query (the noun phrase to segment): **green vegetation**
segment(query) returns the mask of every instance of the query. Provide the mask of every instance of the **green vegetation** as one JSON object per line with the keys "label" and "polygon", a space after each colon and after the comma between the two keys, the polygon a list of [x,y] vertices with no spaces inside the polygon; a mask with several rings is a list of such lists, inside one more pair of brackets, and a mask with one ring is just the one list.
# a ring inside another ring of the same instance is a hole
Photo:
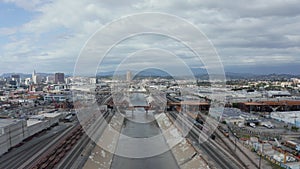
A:
{"label": "green vegetation", "polygon": [[210,82],[197,80],[196,84],[197,82],[197,86],[211,86],[211,83]]}
{"label": "green vegetation", "polygon": [[291,130],[296,132],[300,129],[298,127],[294,126],[293,127],[292,125]]}
{"label": "green vegetation", "polygon": [[232,103],[232,107],[237,108],[238,108],[238,103]]}
{"label": "green vegetation", "polygon": [[284,168],[276,164],[271,162],[272,161],[267,160],[269,164],[272,168],[273,169],[284,169]]}

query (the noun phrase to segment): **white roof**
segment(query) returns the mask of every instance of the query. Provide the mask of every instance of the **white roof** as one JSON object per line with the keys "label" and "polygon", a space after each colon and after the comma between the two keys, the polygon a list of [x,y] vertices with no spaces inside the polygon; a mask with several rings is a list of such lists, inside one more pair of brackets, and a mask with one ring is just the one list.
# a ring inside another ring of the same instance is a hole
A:
{"label": "white roof", "polygon": [[22,120],[12,119],[0,119],[0,128],[3,127],[4,127],[14,124],[18,123]]}
{"label": "white roof", "polygon": [[61,115],[61,113],[43,113],[45,114],[41,114],[48,118],[51,118],[56,117]]}
{"label": "white roof", "polygon": [[28,121],[27,119],[27,126],[31,126],[39,123],[42,123],[42,121],[37,120],[33,119],[29,119]]}

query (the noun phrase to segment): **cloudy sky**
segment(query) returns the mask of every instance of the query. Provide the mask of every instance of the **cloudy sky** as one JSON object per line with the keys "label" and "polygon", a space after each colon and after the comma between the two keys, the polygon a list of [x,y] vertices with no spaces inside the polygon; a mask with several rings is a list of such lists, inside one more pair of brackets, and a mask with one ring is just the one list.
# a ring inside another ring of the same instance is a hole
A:
{"label": "cloudy sky", "polygon": [[[99,29],[115,20],[128,15],[145,12],[162,12],[178,16],[193,24],[206,35],[213,44],[219,55],[226,71],[235,72],[266,73],[287,73],[300,74],[300,0],[278,0],[268,1],[258,0],[248,1],[244,0],[234,1],[200,0],[146,0],[142,1],[136,0],[119,1],[113,0],[82,0],[78,1],[70,0],[0,0],[0,74],[7,72],[23,72],[30,73],[34,68],[39,72],[54,72],[61,71],[67,73],[72,73],[79,54],[89,38]],[[107,57],[101,66],[105,70],[111,69],[111,65],[122,61],[122,57],[129,55],[139,50],[144,50],[148,48],[157,48],[163,46],[163,50],[178,50],[180,45],[169,39],[145,36],[134,37],[117,45]],[[181,56],[193,67],[202,67],[203,65],[197,64],[190,58],[192,54],[188,50],[182,49],[176,53]],[[141,25],[146,21],[140,20]],[[130,28],[121,27],[125,30]]]}

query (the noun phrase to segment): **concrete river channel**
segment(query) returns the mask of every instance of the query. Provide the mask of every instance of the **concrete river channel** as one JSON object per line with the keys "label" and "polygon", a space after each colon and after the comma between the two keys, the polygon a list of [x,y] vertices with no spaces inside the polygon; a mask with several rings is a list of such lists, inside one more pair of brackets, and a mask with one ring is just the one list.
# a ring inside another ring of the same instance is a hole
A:
{"label": "concrete river channel", "polygon": [[[168,148],[168,146],[154,117],[153,112],[147,112],[142,108],[136,108],[133,110],[126,111],[126,113],[124,121],[116,150],[117,153],[114,155],[111,166],[111,169],[154,169],[180,169],[172,153]],[[133,93],[130,98],[131,104],[134,106],[143,106],[148,105],[146,98],[147,95],[140,93]],[[147,144],[146,140],[155,137],[155,141],[151,142],[151,144]],[[155,150],[163,150],[161,149],[167,150],[160,153],[160,151],[155,152]],[[131,142],[133,138],[135,141]]]}

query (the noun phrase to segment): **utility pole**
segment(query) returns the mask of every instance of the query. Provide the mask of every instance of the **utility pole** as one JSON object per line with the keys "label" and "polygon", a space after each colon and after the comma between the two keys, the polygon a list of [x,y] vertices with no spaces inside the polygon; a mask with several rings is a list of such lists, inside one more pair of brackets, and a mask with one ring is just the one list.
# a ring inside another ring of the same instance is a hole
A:
{"label": "utility pole", "polygon": [[237,144],[237,140],[235,135],[235,149],[234,149],[236,153]]}
{"label": "utility pole", "polygon": [[261,163],[264,149],[264,144],[262,142],[262,149],[259,161],[259,169],[261,169]]}
{"label": "utility pole", "polygon": [[259,169],[261,169],[261,158],[262,158],[260,154],[259,165]]}

